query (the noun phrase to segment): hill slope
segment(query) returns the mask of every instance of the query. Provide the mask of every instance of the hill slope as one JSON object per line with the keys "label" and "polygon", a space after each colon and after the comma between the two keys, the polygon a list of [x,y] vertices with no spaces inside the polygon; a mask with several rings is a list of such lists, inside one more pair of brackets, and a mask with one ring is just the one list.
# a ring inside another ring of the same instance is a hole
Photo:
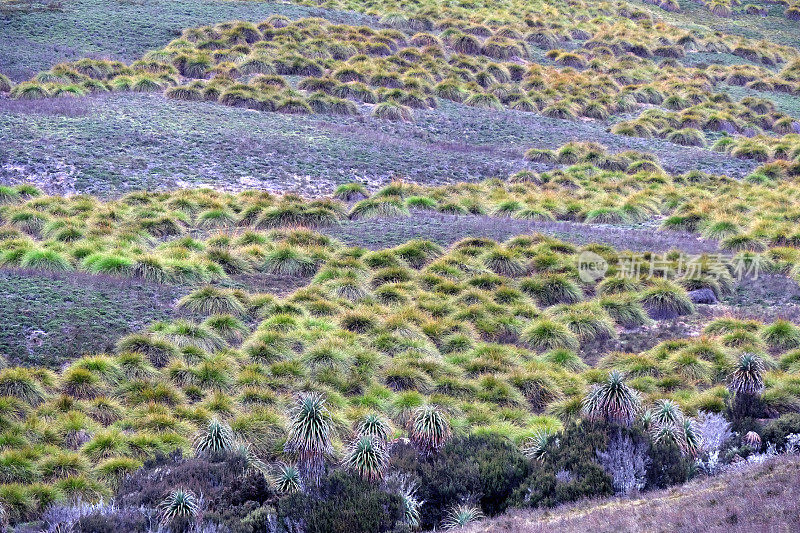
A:
{"label": "hill slope", "polygon": [[621,500],[616,498],[563,507],[555,511],[517,512],[495,519],[477,523],[464,532],[511,532],[526,533],[558,531],[563,533],[592,531],[596,533],[629,531],[654,532],[705,531],[755,531],[772,532],[795,531],[800,521],[800,505],[795,492],[800,483],[800,457],[781,457],[761,465],[745,468],[716,477],[701,480],[671,489],[652,493],[641,499]]}

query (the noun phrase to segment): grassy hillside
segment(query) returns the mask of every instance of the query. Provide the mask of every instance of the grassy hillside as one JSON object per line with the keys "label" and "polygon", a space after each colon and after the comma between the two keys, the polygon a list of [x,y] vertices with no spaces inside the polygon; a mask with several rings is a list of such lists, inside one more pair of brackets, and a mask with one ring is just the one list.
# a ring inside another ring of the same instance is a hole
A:
{"label": "grassy hillside", "polygon": [[494,520],[480,522],[462,531],[466,532],[485,532],[489,533],[510,532],[528,533],[549,531],[580,532],[589,529],[602,532],[623,531],[695,531],[700,524],[707,531],[791,531],[800,515],[796,499],[793,494],[800,476],[800,462],[795,458],[771,460],[762,465],[745,467],[715,478],[696,481],[678,488],[653,493],[638,499],[615,499],[589,502],[545,512],[516,513]]}
{"label": "grassy hillside", "polygon": [[[253,0],[124,1],[66,0],[62,3],[0,2],[0,409],[0,527],[19,533],[70,531],[285,533],[401,533],[469,527],[506,531],[593,528],[602,530],[785,529],[797,507],[788,494],[796,482],[800,424],[800,57],[796,28],[800,4],[668,0],[604,2],[527,0],[262,2]],[[747,471],[734,465],[770,459]]]}

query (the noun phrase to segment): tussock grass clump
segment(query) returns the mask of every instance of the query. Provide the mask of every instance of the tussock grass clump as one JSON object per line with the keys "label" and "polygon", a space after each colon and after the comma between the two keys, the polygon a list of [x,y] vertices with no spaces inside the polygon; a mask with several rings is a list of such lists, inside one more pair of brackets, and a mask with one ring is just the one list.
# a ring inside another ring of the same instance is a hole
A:
{"label": "tussock grass clump", "polygon": [[678,130],[672,132],[667,135],[667,140],[676,144],[684,146],[698,146],[702,147],[706,146],[706,142],[705,137],[702,132],[692,128],[686,128]]}
{"label": "tussock grass clump", "polygon": [[12,88],[12,84],[9,78],[1,73],[0,74],[0,92],[6,93],[10,92]]}
{"label": "tussock grass clump", "polygon": [[10,92],[10,97],[25,100],[34,100],[43,99],[52,95],[43,85],[33,82],[23,82],[13,87]]}
{"label": "tussock grass clump", "polygon": [[122,354],[127,353],[142,354],[154,367],[162,367],[167,364],[170,359],[178,354],[175,347],[165,340],[142,334],[131,334],[120,339],[116,346],[117,352]]}
{"label": "tussock grass clump", "polygon": [[72,270],[72,265],[69,260],[59,253],[53,250],[43,250],[29,250],[23,254],[19,262],[21,268],[28,268],[61,272]]}
{"label": "tussock grass clump", "polygon": [[17,367],[13,367],[0,370],[0,395],[15,398],[31,406],[37,406],[46,399],[46,392],[44,388],[34,372],[28,369]]}
{"label": "tussock grass clump", "polygon": [[800,347],[800,328],[786,320],[778,320],[761,330],[761,336],[765,343],[772,348],[783,352]]}
{"label": "tussock grass clump", "polygon": [[536,300],[539,305],[548,306],[559,304],[573,304],[581,301],[583,297],[581,289],[573,282],[563,275],[553,274],[548,274],[535,277],[523,279],[520,283],[520,289],[527,294]]}
{"label": "tussock grass clump", "polygon": [[351,183],[338,186],[333,194],[337,198],[348,202],[362,200],[368,196],[368,191],[362,184],[356,183]]}
{"label": "tussock grass clump", "polygon": [[530,326],[523,330],[521,338],[525,343],[533,349],[542,352],[558,349],[565,349],[574,350],[578,348],[579,344],[579,340],[571,330],[565,325],[559,322],[547,319],[540,319],[532,322]]}
{"label": "tussock grass clump", "polygon": [[640,297],[640,301],[652,319],[668,319],[694,313],[694,307],[683,289],[673,283],[666,280],[656,280],[651,287],[646,289]]}
{"label": "tussock grass clump", "polygon": [[561,308],[553,308],[551,312],[559,322],[567,326],[570,331],[578,338],[580,342],[588,342],[596,340],[601,341],[616,337],[616,332],[610,316],[601,308],[601,307],[582,304],[573,306]]}
{"label": "tussock grass clump", "polygon": [[399,198],[387,197],[377,199],[372,198],[358,202],[351,210],[349,214],[350,218],[355,220],[367,218],[408,216],[409,212],[403,203]]}
{"label": "tussock grass clump", "polygon": [[245,314],[245,306],[241,300],[231,291],[221,289],[211,286],[206,286],[196,290],[179,300],[177,305],[179,309],[184,309],[190,312],[207,315],[220,314],[229,314],[239,316]]}
{"label": "tussock grass clump", "polygon": [[317,269],[317,264],[313,259],[301,253],[292,247],[288,246],[282,246],[268,253],[264,259],[264,271],[268,273],[287,276],[308,277],[313,275]]}
{"label": "tussock grass clump", "polygon": [[381,119],[395,121],[404,121],[408,122],[413,121],[413,113],[410,107],[393,101],[387,101],[377,104],[372,111],[372,116]]}
{"label": "tussock grass clump", "polygon": [[512,252],[500,249],[495,249],[488,252],[485,257],[484,262],[487,268],[500,275],[508,277],[517,277],[525,274],[527,270],[524,264],[516,258]]}

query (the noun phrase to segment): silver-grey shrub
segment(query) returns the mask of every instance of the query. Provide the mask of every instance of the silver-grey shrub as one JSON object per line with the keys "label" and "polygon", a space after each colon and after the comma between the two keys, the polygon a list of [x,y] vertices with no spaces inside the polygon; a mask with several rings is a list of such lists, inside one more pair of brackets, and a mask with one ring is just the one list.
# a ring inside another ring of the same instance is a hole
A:
{"label": "silver-grey shrub", "polygon": [[701,411],[698,415],[696,420],[695,427],[700,437],[700,452],[709,453],[720,450],[733,436],[731,429],[731,424],[721,414],[705,412]]}
{"label": "silver-grey shrub", "polygon": [[597,460],[612,478],[612,485],[617,495],[624,495],[643,489],[646,483],[646,475],[650,460],[647,443],[644,439],[634,440],[627,432],[623,433],[622,429],[616,429],[610,436],[607,447],[605,451],[596,450]]}

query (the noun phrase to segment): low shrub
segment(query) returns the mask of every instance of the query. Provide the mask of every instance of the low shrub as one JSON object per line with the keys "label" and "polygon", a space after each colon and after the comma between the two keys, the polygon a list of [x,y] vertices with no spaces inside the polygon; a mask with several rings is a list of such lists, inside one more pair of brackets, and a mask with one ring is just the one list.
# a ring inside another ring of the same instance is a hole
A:
{"label": "low shrub", "polygon": [[579,423],[571,422],[558,438],[551,441],[551,447],[543,451],[540,461],[533,464],[530,474],[514,493],[513,501],[516,506],[525,507],[550,507],[588,497],[608,496],[614,493],[612,477],[596,461],[596,452],[606,450],[608,439],[605,425],[600,423]]}
{"label": "low shrub", "polygon": [[424,502],[421,511],[421,526],[425,529],[434,528],[444,520],[447,510],[465,500],[472,499],[479,504],[484,513],[491,516],[502,512],[509,506],[509,499],[516,488],[530,473],[530,464],[520,450],[507,439],[497,435],[474,435],[454,438],[436,454],[429,457],[421,456],[413,446],[406,444],[399,444],[394,447],[390,461],[390,469],[408,474],[418,485],[417,496]]}
{"label": "low shrub", "polygon": [[800,434],[800,413],[787,413],[776,419],[770,421],[764,425],[761,436],[763,442],[774,444],[778,450],[782,450],[786,443],[786,437],[791,434]]}
{"label": "low shrub", "polygon": [[669,440],[661,440],[652,444],[649,453],[651,462],[647,472],[647,489],[665,488],[676,484],[683,483],[688,480],[692,469],[691,459],[684,456],[676,443]]}
{"label": "low shrub", "polygon": [[369,482],[356,474],[337,470],[322,478],[319,488],[312,492],[290,494],[280,499],[276,505],[276,519],[279,524],[304,524],[304,533],[377,533],[395,531],[403,525],[403,502],[400,495],[387,493],[377,485]]}

